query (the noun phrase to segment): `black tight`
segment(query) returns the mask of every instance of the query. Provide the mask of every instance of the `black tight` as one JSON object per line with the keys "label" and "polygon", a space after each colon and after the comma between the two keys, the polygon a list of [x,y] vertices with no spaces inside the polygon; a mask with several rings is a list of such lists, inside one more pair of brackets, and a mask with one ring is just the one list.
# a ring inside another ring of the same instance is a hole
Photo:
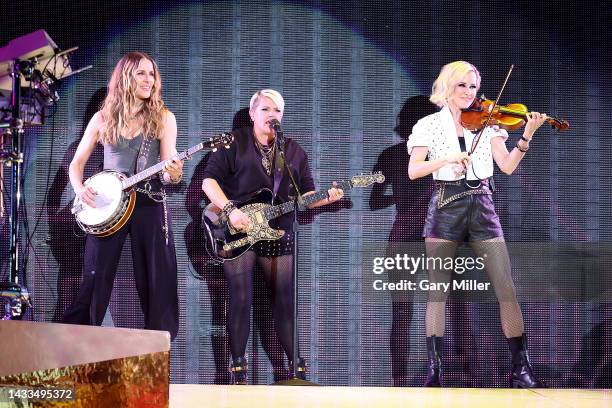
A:
{"label": "black tight", "polygon": [[289,359],[293,357],[293,286],[292,255],[284,255],[270,258],[257,255],[254,251],[248,251],[238,259],[230,261],[224,263],[224,273],[228,284],[229,298],[227,321],[231,354],[234,359],[244,356],[249,335],[250,323],[250,316],[253,294],[253,276],[256,261],[262,270],[265,282],[270,293],[276,333],[281,344]]}
{"label": "black tight", "polygon": [[[516,298],[516,293],[512,279],[509,255],[503,237],[499,237],[490,240],[469,242],[477,257],[483,257],[485,268],[496,294],[500,308],[500,318],[503,331],[507,338],[520,337],[524,331],[524,324],[521,310]],[[441,291],[431,291],[428,300],[425,319],[427,336],[443,336],[445,327],[445,304],[449,293]],[[431,238],[426,238],[426,249],[428,257],[442,258],[453,257],[458,246],[457,242]],[[453,272],[447,270],[429,269],[429,277],[431,282],[451,282]]]}

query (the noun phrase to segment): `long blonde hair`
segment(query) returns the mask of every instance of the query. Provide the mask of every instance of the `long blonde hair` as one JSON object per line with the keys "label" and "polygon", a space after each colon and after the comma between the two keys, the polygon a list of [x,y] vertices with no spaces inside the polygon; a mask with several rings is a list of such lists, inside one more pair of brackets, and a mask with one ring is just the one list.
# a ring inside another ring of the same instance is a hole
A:
{"label": "long blonde hair", "polygon": [[161,80],[157,65],[151,57],[142,52],[130,52],[120,59],[115,67],[108,85],[108,93],[102,105],[101,112],[104,123],[103,128],[100,133],[100,141],[109,144],[116,144],[120,136],[120,131],[126,127],[128,122],[134,119],[131,115],[131,109],[136,103],[134,73],[142,59],[147,59],[153,63],[155,80],[151,90],[151,94],[149,98],[143,101],[142,107],[135,118],[142,118],[142,132],[148,137],[161,139],[163,128],[163,116],[166,109],[161,96]]}
{"label": "long blonde hair", "polygon": [[432,88],[432,92],[430,96],[430,101],[440,107],[444,107],[447,103],[447,99],[452,93],[455,85],[468,73],[472,71],[476,74],[478,86],[480,86],[481,77],[479,72],[473,64],[463,61],[454,61],[443,66],[438,77],[433,84]]}

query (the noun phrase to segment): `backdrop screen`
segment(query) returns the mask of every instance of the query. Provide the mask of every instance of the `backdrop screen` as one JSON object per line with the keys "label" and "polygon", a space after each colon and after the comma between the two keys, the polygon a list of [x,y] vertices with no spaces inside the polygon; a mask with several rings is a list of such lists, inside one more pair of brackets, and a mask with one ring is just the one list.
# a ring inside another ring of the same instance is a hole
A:
{"label": "backdrop screen", "polygon": [[[500,102],[515,103],[568,120],[572,128],[563,134],[543,126],[517,171],[510,177],[496,169],[494,198],[511,254],[516,287],[529,336],[531,360],[540,376],[552,387],[612,387],[612,317],[610,265],[606,243],[612,241],[612,132],[610,3],[605,1],[496,2],[425,0],[352,1],[115,1],[46,2],[42,1],[1,2],[0,45],[41,28],[62,48],[80,46],[71,63],[92,68],[64,80],[44,125],[28,128],[23,139],[25,149],[20,277],[35,300],[25,319],[58,322],[79,288],[85,239],[69,210],[74,194],[68,180],[68,167],[88,121],[99,106],[114,65],[127,51],[140,50],[152,55],[160,67],[165,104],[177,115],[179,152],[215,134],[246,124],[244,113],[253,92],[266,87],[280,91],[286,100],[283,130],[306,150],[316,184],[320,189],[362,173],[383,172],[386,183],[351,190],[341,202],[301,215],[299,250],[299,324],[301,352],[309,361],[310,379],[324,385],[421,386],[425,378],[424,299],[374,289],[376,279],[387,282],[398,278],[391,273],[374,273],[374,258],[418,249],[432,186],[431,177],[410,181],[407,176],[408,156],[405,143],[416,120],[436,110],[428,101],[431,86],[443,64],[460,59],[473,63],[482,73],[481,93],[494,100],[511,64],[515,65]],[[175,383],[227,383],[230,358],[225,324],[227,289],[222,270],[206,256],[200,222],[205,199],[200,186],[207,156],[200,153],[185,164],[183,182],[168,193],[179,268],[180,333],[171,346],[171,381]],[[445,377],[450,386],[506,387],[510,360],[495,298],[455,298],[448,304],[445,343]],[[286,360],[273,329],[272,316],[261,276],[256,273],[252,328],[247,350],[253,383],[269,384]],[[144,323],[134,284],[129,239],[124,248],[105,324],[142,329]],[[0,280],[8,279],[8,216],[1,218]],[[103,154],[98,148],[87,164],[86,177],[99,171]],[[10,169],[5,167],[3,201],[9,207]],[[506,145],[511,149],[522,133],[512,131]],[[475,279],[488,281],[482,272]]]}

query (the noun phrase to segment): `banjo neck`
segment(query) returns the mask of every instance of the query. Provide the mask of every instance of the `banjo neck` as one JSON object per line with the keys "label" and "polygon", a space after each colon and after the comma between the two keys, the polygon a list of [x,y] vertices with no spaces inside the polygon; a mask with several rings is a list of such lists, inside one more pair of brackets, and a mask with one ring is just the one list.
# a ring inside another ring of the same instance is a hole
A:
{"label": "banjo neck", "polygon": [[[126,190],[130,188],[140,182],[149,178],[150,177],[163,170],[163,169],[166,164],[170,159],[158,163],[122,181],[122,189]],[[200,143],[180,153],[176,157],[177,159],[182,161],[191,156],[195,153],[204,148],[204,143]]]}

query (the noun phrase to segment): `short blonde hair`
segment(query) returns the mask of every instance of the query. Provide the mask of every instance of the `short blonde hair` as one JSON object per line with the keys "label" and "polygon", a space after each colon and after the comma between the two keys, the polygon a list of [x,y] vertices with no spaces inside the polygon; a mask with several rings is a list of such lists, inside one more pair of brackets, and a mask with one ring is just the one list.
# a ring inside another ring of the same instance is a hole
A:
{"label": "short blonde hair", "polygon": [[437,78],[432,86],[432,92],[430,96],[430,101],[440,107],[444,107],[447,103],[447,98],[452,94],[454,87],[464,76],[470,72],[474,72],[476,74],[478,87],[480,87],[481,77],[479,72],[475,66],[468,62],[462,61],[455,61],[443,66]]}
{"label": "short blonde hair", "polygon": [[258,91],[254,93],[252,97],[251,97],[249,110],[252,111],[258,106],[259,102],[262,97],[267,97],[271,99],[277,106],[281,113],[284,112],[284,104],[285,106],[284,100],[282,96],[278,91],[271,89],[264,89]]}

